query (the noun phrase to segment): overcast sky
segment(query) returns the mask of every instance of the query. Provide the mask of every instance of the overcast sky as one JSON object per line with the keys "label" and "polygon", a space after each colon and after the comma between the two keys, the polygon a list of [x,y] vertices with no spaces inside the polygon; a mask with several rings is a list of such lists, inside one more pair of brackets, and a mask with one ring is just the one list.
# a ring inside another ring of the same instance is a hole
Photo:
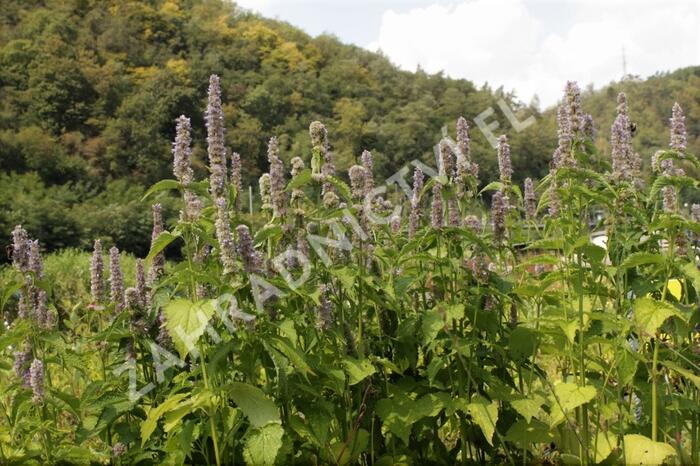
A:
{"label": "overcast sky", "polygon": [[591,83],[598,87],[621,77],[623,72],[623,48],[628,72],[645,77],[659,71],[667,71],[690,65],[700,65],[700,0],[374,0],[239,0],[238,4],[268,16],[287,21],[315,35],[328,31],[344,41],[373,50],[381,49],[395,65],[412,72],[419,65],[428,72],[444,71],[448,76],[468,79],[478,84],[487,82],[493,87],[504,86],[506,90],[514,90],[520,99],[527,102],[537,94],[543,107],[555,104],[567,79],[577,80],[582,88]]}

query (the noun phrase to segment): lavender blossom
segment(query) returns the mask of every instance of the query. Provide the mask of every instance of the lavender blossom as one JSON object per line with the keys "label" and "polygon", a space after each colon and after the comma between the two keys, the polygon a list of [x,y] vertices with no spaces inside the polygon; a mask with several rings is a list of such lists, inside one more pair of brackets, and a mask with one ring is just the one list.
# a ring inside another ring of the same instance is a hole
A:
{"label": "lavender blossom", "polygon": [[441,162],[440,169],[440,174],[449,178],[453,178],[456,174],[456,170],[457,168],[455,155],[452,150],[448,142],[444,139],[440,141],[439,148]]}
{"label": "lavender blossom", "polygon": [[633,151],[631,143],[632,136],[631,131],[632,124],[628,115],[628,109],[626,97],[624,93],[618,94],[618,105],[617,109],[618,113],[611,130],[611,145],[613,172],[613,177],[620,180],[633,181],[638,174],[641,167],[641,160],[638,154]]}
{"label": "lavender blossom", "polygon": [[214,200],[217,208],[217,214],[215,224],[216,235],[219,246],[219,253],[221,262],[224,270],[225,275],[236,271],[235,257],[235,248],[231,232],[229,215],[225,198],[220,197]]}
{"label": "lavender blossom", "polygon": [[397,235],[398,235],[401,229],[401,217],[398,215],[393,215],[390,219],[390,227],[392,234]]}
{"label": "lavender blossom", "polygon": [[172,348],[172,340],[167,329],[165,325],[165,317],[162,311],[159,311],[157,318],[158,327],[159,329],[157,337],[156,335],[156,340],[159,345],[164,348]]}
{"label": "lavender blossom", "polygon": [[233,151],[231,158],[231,177],[230,181],[235,189],[236,194],[234,207],[236,211],[240,211],[241,205],[241,197],[243,192],[242,181],[242,174],[241,157],[239,153]]}
{"label": "lavender blossom", "polygon": [[40,252],[40,246],[38,240],[28,240],[29,247],[29,251],[28,268],[34,274],[36,278],[41,279],[43,278],[43,265]]}
{"label": "lavender blossom", "polygon": [[273,209],[272,202],[271,191],[270,184],[271,186],[270,175],[267,173],[263,173],[259,179],[258,182],[261,200],[261,210],[265,211]]}
{"label": "lavender blossom", "polygon": [[55,321],[53,313],[50,312],[47,305],[47,295],[45,290],[37,288],[34,291],[34,314],[37,324],[42,328],[46,330],[52,329],[55,325]]}
{"label": "lavender blossom", "polygon": [[552,218],[558,218],[561,208],[561,203],[558,192],[557,188],[554,184],[548,189],[547,194],[549,198],[548,209],[549,216]]}
{"label": "lavender blossom", "polygon": [[272,137],[269,141],[268,146],[269,175],[270,179],[270,195],[274,214],[279,217],[284,215],[286,211],[286,199],[284,173],[284,167],[279,155],[279,146],[276,137]]}
{"label": "lavender blossom", "polygon": [[117,458],[121,457],[122,456],[127,453],[127,449],[126,445],[120,442],[117,442],[112,448],[112,457]]}
{"label": "lavender blossom", "polygon": [[468,229],[477,234],[481,234],[483,230],[482,222],[479,218],[474,215],[467,215],[463,221],[463,226]]}
{"label": "lavender blossom", "polygon": [[527,220],[534,220],[536,215],[536,211],[537,203],[534,189],[534,185],[532,179],[528,177],[524,182],[524,196],[525,212]]}
{"label": "lavender blossom", "polygon": [[468,132],[469,128],[467,120],[463,117],[459,117],[457,121],[456,128],[456,133],[458,154],[458,160],[460,156],[467,165],[471,160],[470,144],[470,140]]}
{"label": "lavender blossom", "polygon": [[172,150],[173,156],[173,172],[178,181],[184,186],[189,185],[193,180],[194,174],[191,165],[191,128],[190,119],[182,115],[177,119],[176,128],[176,135]]}
{"label": "lavender blossom", "polygon": [[492,214],[492,223],[494,236],[497,241],[501,241],[504,237],[505,233],[505,214],[507,208],[502,191],[496,191],[492,198],[492,204],[491,208]]}
{"label": "lavender blossom", "polygon": [[666,186],[662,188],[663,202],[663,208],[665,212],[669,212],[671,213],[676,211],[677,201],[677,196],[675,187],[671,186]]}
{"label": "lavender blossom", "polygon": [[217,75],[211,75],[209,84],[208,95],[208,103],[205,115],[205,119],[207,130],[207,148],[209,160],[210,178],[210,190],[212,197],[217,198],[224,196],[225,192],[226,176],[226,151],[224,143],[224,119],[221,101],[221,95],[220,80]]}
{"label": "lavender blossom", "polygon": [[443,216],[442,193],[442,185],[437,182],[433,186],[432,192],[433,196],[431,210],[431,226],[435,229],[439,229],[443,227]]}
{"label": "lavender blossom", "polygon": [[29,367],[33,357],[32,346],[27,342],[25,342],[21,350],[14,352],[14,360],[13,369],[17,377],[22,379],[25,387],[29,387]]}
{"label": "lavender blossom", "polygon": [[29,269],[29,251],[30,249],[28,233],[19,224],[12,230],[13,244],[12,253],[13,265],[21,272],[26,273]]}
{"label": "lavender blossom", "polygon": [[357,200],[361,200],[365,194],[365,185],[367,177],[366,169],[360,165],[354,165],[349,169],[348,174],[350,181],[352,193],[352,197]]}
{"label": "lavender blossom", "polygon": [[36,404],[42,404],[45,396],[44,389],[44,365],[42,361],[34,358],[29,369],[29,385],[33,392],[32,401]]}
{"label": "lavender blossom", "polygon": [[263,259],[259,252],[254,249],[253,242],[249,229],[246,225],[240,225],[235,228],[238,236],[238,245],[237,249],[239,256],[243,262],[245,271],[250,274],[257,274],[262,273]]}
{"label": "lavender blossom", "polygon": [[509,184],[511,182],[512,172],[510,148],[505,135],[500,135],[498,142],[498,161],[500,176],[500,181],[505,184]]}
{"label": "lavender blossom", "polygon": [[[164,225],[162,215],[162,208],[161,204],[157,203],[152,206],[153,225],[152,228],[151,249],[155,246],[156,241],[159,236],[164,230]],[[164,272],[165,260],[165,256],[163,251],[161,251],[153,257],[149,273],[149,283],[155,283]]]}
{"label": "lavender blossom", "polygon": [[368,195],[374,188],[373,165],[373,158],[371,152],[364,150],[361,155],[361,163],[365,170],[364,196]]}
{"label": "lavender blossom", "polygon": [[137,293],[138,300],[140,307],[145,309],[149,308],[149,294],[147,290],[145,271],[144,267],[144,263],[142,259],[138,259],[136,262],[135,285],[135,289]]}
{"label": "lavender blossom", "polygon": [[320,287],[320,305],[318,309],[316,327],[320,330],[329,330],[333,323],[333,305],[330,299],[330,289],[328,285],[322,284]]}
{"label": "lavender blossom", "polygon": [[94,242],[94,247],[91,262],[91,266],[90,270],[91,274],[91,291],[92,303],[96,305],[100,304],[103,302],[105,294],[104,271],[104,266],[102,254],[102,245],[100,240],[96,239]]}
{"label": "lavender blossom", "polygon": [[119,249],[113,246],[110,250],[110,291],[111,289],[110,298],[112,303],[115,304],[116,311],[121,311],[124,307],[125,301],[123,276],[121,266]]}
{"label": "lavender blossom", "polygon": [[677,102],[673,104],[672,113],[672,117],[670,120],[671,125],[670,126],[671,135],[670,140],[670,148],[679,152],[685,152],[687,144],[687,138],[685,121],[685,117],[681,107]]}
{"label": "lavender blossom", "polygon": [[413,182],[413,189],[411,201],[411,208],[409,218],[408,234],[409,238],[413,238],[419,226],[420,216],[420,197],[423,186],[424,177],[422,171],[419,167],[416,167],[414,171]]}
{"label": "lavender blossom", "polygon": [[460,212],[458,202],[456,198],[452,197],[447,200],[448,208],[448,222],[450,226],[457,227],[460,225]]}
{"label": "lavender blossom", "polygon": [[555,171],[559,168],[575,166],[576,162],[572,154],[572,150],[571,146],[573,138],[571,121],[570,108],[563,103],[559,105],[557,114],[558,134],[558,145],[553,156],[552,166]]}
{"label": "lavender blossom", "polygon": [[570,121],[570,128],[573,133],[578,133],[581,128],[583,117],[581,109],[581,104],[580,89],[575,81],[567,81],[565,88],[565,99],[568,110],[568,114]]}

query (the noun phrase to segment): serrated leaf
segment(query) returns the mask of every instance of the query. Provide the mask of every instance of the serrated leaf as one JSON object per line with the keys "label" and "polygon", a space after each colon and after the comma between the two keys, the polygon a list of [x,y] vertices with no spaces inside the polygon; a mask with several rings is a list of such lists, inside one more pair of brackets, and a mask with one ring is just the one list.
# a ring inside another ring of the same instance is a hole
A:
{"label": "serrated leaf", "polygon": [[176,180],[169,179],[165,179],[158,182],[151,186],[142,197],[141,201],[145,200],[154,193],[166,190],[178,189],[180,187],[180,183]]}
{"label": "serrated leaf", "polygon": [[548,426],[542,422],[535,419],[529,423],[522,419],[517,421],[510,427],[505,436],[505,440],[513,443],[521,447],[527,446],[531,444],[548,443],[555,439]]}
{"label": "serrated leaf", "polygon": [[589,402],[595,398],[597,391],[594,386],[580,386],[574,383],[567,382],[555,385],[554,389],[554,393],[558,399],[557,404],[565,411],[573,410],[577,407]]}
{"label": "serrated leaf", "polygon": [[176,407],[180,402],[189,395],[186,393],[179,393],[170,396],[162,403],[156,407],[152,407],[148,412],[147,418],[141,425],[140,431],[142,443],[140,444],[143,446],[155,430],[157,426],[158,421],[162,415]]}
{"label": "serrated leaf", "polygon": [[226,386],[228,394],[235,403],[248,418],[252,426],[261,428],[269,423],[281,423],[280,419],[279,410],[273,401],[266,397],[263,391],[256,387],[249,384],[237,382],[232,382]]}
{"label": "serrated leaf", "polygon": [[651,298],[644,297],[636,300],[634,304],[634,320],[637,327],[642,334],[647,335],[654,335],[657,330],[666,320],[672,316],[676,316],[686,322],[685,317],[671,304],[664,302],[655,300]]}
{"label": "serrated leaf", "polygon": [[163,311],[165,318],[165,326],[169,333],[176,348],[182,359],[193,349],[197,341],[203,334],[209,321],[214,313],[214,306],[212,302],[208,300],[195,303],[184,299],[175,299],[164,306]]}
{"label": "serrated leaf", "polygon": [[422,331],[424,344],[427,344],[433,341],[441,329],[443,329],[445,324],[444,323],[443,317],[438,310],[434,308],[427,311],[423,314],[422,321]]}
{"label": "serrated leaf", "polygon": [[180,236],[166,231],[162,231],[158,236],[153,242],[149,253],[146,258],[146,261],[151,261],[154,257],[165,249],[172,242]]}
{"label": "serrated leaf", "polygon": [[662,255],[653,253],[641,252],[636,252],[626,257],[624,261],[620,264],[619,268],[625,270],[627,269],[644,265],[655,264],[660,265],[664,263],[665,259]]}
{"label": "serrated leaf", "polygon": [[285,191],[290,191],[294,189],[299,188],[307,184],[311,181],[312,177],[312,173],[311,169],[304,169],[295,176],[288,184]]}
{"label": "serrated leaf", "polygon": [[253,429],[247,434],[243,452],[244,459],[247,465],[252,466],[274,466],[277,455],[282,445],[282,439],[284,431],[281,425],[276,423],[270,423],[258,429]]}
{"label": "serrated leaf", "polygon": [[471,416],[473,421],[479,426],[490,445],[494,446],[492,439],[495,431],[495,427],[498,419],[498,403],[496,399],[490,402],[482,398],[476,398],[475,401],[470,402],[467,406],[467,413]]}
{"label": "serrated leaf", "polygon": [[624,457],[626,465],[660,465],[668,458],[676,455],[676,450],[669,444],[659,442],[655,442],[644,436],[636,434],[624,435]]}
{"label": "serrated leaf", "polygon": [[369,360],[358,360],[348,357],[343,360],[344,367],[349,379],[349,385],[354,385],[377,372],[374,366]]}
{"label": "serrated leaf", "polygon": [[600,431],[594,439],[595,457],[595,462],[600,463],[609,457],[613,450],[617,448],[618,442],[617,437],[614,433],[609,431],[605,432]]}
{"label": "serrated leaf", "polygon": [[527,423],[530,423],[532,419],[537,416],[545,399],[536,395],[532,398],[523,398],[510,401],[512,408],[525,419]]}

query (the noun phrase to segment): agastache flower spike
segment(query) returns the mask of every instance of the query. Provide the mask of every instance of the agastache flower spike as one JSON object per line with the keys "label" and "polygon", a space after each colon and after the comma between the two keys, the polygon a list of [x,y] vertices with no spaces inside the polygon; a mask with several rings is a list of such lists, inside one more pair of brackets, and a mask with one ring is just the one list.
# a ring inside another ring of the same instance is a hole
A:
{"label": "agastache flower spike", "polygon": [[401,228],[401,217],[398,215],[393,215],[390,219],[390,226],[392,234],[396,235],[400,232]]}
{"label": "agastache flower spike", "polygon": [[450,226],[460,226],[460,214],[458,202],[456,198],[452,197],[452,198],[448,199],[448,220]]}
{"label": "agastache flower spike", "polygon": [[443,139],[439,145],[440,157],[441,159],[440,174],[448,177],[449,178],[453,178],[456,173],[456,163],[455,156],[452,150],[447,141]]}
{"label": "agastache flower spike", "polygon": [[537,205],[533,182],[531,178],[527,177],[524,182],[524,196],[525,212],[527,220],[534,220],[536,215],[536,209]]}
{"label": "agastache flower spike", "polygon": [[268,148],[269,175],[270,179],[270,195],[274,213],[278,216],[283,216],[286,211],[286,199],[284,175],[284,167],[279,155],[279,146],[276,136],[269,139]]}
{"label": "agastache flower spike", "polygon": [[464,162],[468,163],[471,162],[470,143],[470,139],[468,133],[469,126],[467,121],[464,117],[459,117],[457,121],[456,128],[456,132],[458,153],[458,157],[461,156]]}
{"label": "agastache flower spike", "polygon": [[224,274],[232,273],[236,270],[235,257],[235,246],[232,237],[232,233],[230,227],[230,221],[225,198],[220,197],[215,200],[215,204],[217,208],[217,214],[215,224],[216,235],[219,246],[219,253],[221,262],[224,270]]}
{"label": "agastache flower spike", "polygon": [[371,152],[364,150],[361,155],[361,163],[365,170],[364,196],[368,195],[374,188],[373,167],[373,158]]}
{"label": "agastache flower spike", "polygon": [[244,268],[247,273],[262,273],[263,260],[259,252],[254,249],[253,242],[249,229],[246,225],[239,225],[236,229],[238,236],[238,253],[244,265]]}
{"label": "agastache flower spike", "polygon": [[23,344],[22,350],[16,351],[14,353],[14,360],[13,369],[17,377],[21,378],[25,387],[29,387],[29,369],[30,361],[32,361],[32,347],[28,341]]}
{"label": "agastache flower spike", "polygon": [[474,215],[469,215],[464,218],[463,225],[477,234],[481,234],[483,230],[482,223],[480,219]]}
{"label": "agastache flower spike", "polygon": [[28,240],[29,248],[29,262],[28,267],[30,271],[34,273],[36,277],[40,279],[43,278],[43,264],[41,258],[39,240]]}
{"label": "agastache flower spike", "polygon": [[[153,225],[152,229],[151,248],[153,248],[158,237],[164,230],[164,225],[162,215],[162,208],[161,204],[157,203],[152,206]],[[165,259],[164,251],[161,251],[153,257],[149,273],[149,281],[151,284],[157,281],[160,276],[164,273]]]}
{"label": "agastache flower spike", "polygon": [[685,152],[687,144],[687,139],[685,119],[681,106],[676,102],[673,106],[672,113],[672,117],[670,120],[671,125],[670,128],[671,133],[670,146],[673,150],[680,152]]}
{"label": "agastache flower spike", "polygon": [[333,323],[333,306],[329,297],[330,291],[328,285],[322,284],[320,287],[320,305],[318,308],[316,327],[320,330],[329,330]]}
{"label": "agastache flower spike", "polygon": [[423,179],[424,177],[422,171],[419,167],[416,167],[414,171],[413,182],[413,191],[411,201],[411,208],[409,218],[408,234],[409,238],[413,238],[419,226],[420,216],[420,195],[423,188]]}
{"label": "agastache flower spike", "polygon": [[259,188],[261,199],[261,210],[270,210],[274,207],[272,206],[271,187],[271,182],[269,173],[264,173],[259,179]]}
{"label": "agastache flower spike", "polygon": [[359,165],[354,165],[349,169],[348,174],[350,181],[352,193],[352,197],[357,200],[361,200],[365,194],[365,185],[367,176],[366,174],[366,170],[363,166]]}
{"label": "agastache flower spike", "polygon": [[566,104],[568,108],[568,113],[570,121],[570,126],[571,130],[575,135],[581,128],[583,116],[582,117],[581,105],[580,90],[576,82],[568,81],[565,87],[565,92]]}
{"label": "agastache flower spike", "polygon": [[498,161],[500,177],[500,181],[505,184],[509,184],[511,182],[512,172],[510,148],[505,135],[500,135],[498,142]]}
{"label": "agastache flower spike", "polygon": [[189,185],[193,180],[194,175],[191,166],[191,126],[190,119],[182,115],[177,119],[176,128],[176,135],[172,150],[173,156],[173,172],[178,181],[184,186]]}
{"label": "agastache flower spike", "polygon": [[18,224],[12,231],[13,242],[12,257],[14,266],[21,272],[26,273],[29,269],[29,240],[27,232]]}
{"label": "agastache flower spike", "polygon": [[572,120],[569,112],[570,108],[563,103],[559,105],[557,114],[558,134],[558,145],[553,156],[552,166],[555,171],[559,168],[575,166],[576,162],[572,155],[571,145],[573,137],[571,123]]}
{"label": "agastache flower spike", "polygon": [[433,186],[432,192],[433,196],[431,210],[431,226],[435,229],[439,229],[443,227],[443,216],[442,193],[442,185],[437,182]]}
{"label": "agastache flower spike", "polygon": [[32,401],[36,404],[42,404],[44,400],[44,365],[42,361],[34,358],[29,369],[29,384],[33,392]]}
{"label": "agastache flower spike", "polygon": [[496,191],[492,198],[492,222],[494,234],[497,241],[503,240],[505,233],[505,215],[507,207],[503,195],[501,191]]}
{"label": "agastache flower spike", "polygon": [[119,249],[113,246],[110,250],[110,283],[111,295],[110,293],[111,302],[114,303],[117,311],[121,311],[124,307],[125,302],[124,289],[124,284],[121,266]]}
{"label": "agastache flower spike", "polygon": [[92,303],[97,305],[103,302],[105,293],[104,272],[104,264],[102,254],[102,247],[100,239],[96,239],[94,242],[94,247],[91,262],[91,291]]}
{"label": "agastache flower spike", "polygon": [[224,196],[225,192],[226,176],[226,149],[224,143],[224,121],[221,98],[220,78],[216,75],[211,75],[209,84],[208,95],[208,103],[205,115],[205,119],[207,130],[207,148],[209,160],[210,178],[210,190],[212,197],[216,198]]}

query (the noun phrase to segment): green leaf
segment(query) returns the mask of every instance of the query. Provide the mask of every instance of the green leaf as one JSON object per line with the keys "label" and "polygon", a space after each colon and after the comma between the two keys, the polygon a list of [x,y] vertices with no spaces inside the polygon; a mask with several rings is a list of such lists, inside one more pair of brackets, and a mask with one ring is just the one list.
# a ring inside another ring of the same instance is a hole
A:
{"label": "green leaf", "polygon": [[503,190],[504,186],[503,182],[497,181],[492,181],[482,189],[479,193],[480,194],[481,194],[488,191],[499,191]]}
{"label": "green leaf", "polygon": [[637,327],[642,334],[649,336],[653,336],[658,329],[670,316],[675,316],[686,322],[685,317],[673,306],[665,302],[655,300],[651,298],[644,297],[636,300],[634,304],[634,320]]}
{"label": "green leaf", "polygon": [[595,462],[600,463],[609,457],[613,450],[617,448],[618,442],[617,437],[614,433],[609,431],[605,432],[599,432],[594,440],[595,454]]}
{"label": "green leaf", "polygon": [[169,179],[165,179],[158,182],[151,186],[142,197],[141,201],[145,200],[154,193],[166,190],[178,189],[180,187],[180,183],[176,180]]}
{"label": "green leaf", "polygon": [[531,357],[534,353],[537,344],[538,334],[533,330],[526,327],[517,327],[511,332],[508,347],[509,355],[515,360],[521,361]]}
{"label": "green leaf", "polygon": [[695,263],[687,263],[681,267],[682,272],[691,280],[696,291],[696,293],[700,294],[700,271]]}
{"label": "green leaf", "polygon": [[256,387],[249,384],[237,382],[233,382],[225,386],[230,397],[248,418],[252,426],[260,428],[270,423],[279,423],[281,422],[278,408],[273,401],[266,397],[263,391]]}
{"label": "green leaf", "polygon": [[152,407],[148,412],[147,418],[141,425],[140,431],[142,443],[142,447],[150,437],[157,427],[157,423],[161,416],[167,412],[175,408],[179,404],[181,400],[189,395],[186,393],[179,393],[170,396],[162,403],[156,407]]}
{"label": "green leaf", "polygon": [[285,191],[290,191],[297,188],[301,187],[307,184],[311,181],[312,177],[312,173],[311,169],[304,169],[295,176],[288,184]]}
{"label": "green leaf", "polygon": [[282,439],[284,431],[281,425],[273,422],[258,429],[253,429],[248,432],[243,451],[243,456],[247,465],[252,466],[274,466],[277,455],[282,445]]}
{"label": "green leaf", "polygon": [[443,329],[445,324],[444,323],[443,317],[438,310],[434,308],[425,312],[422,319],[422,325],[423,341],[425,345],[433,341],[441,329]]}
{"label": "green leaf", "polygon": [[180,236],[166,231],[162,231],[158,236],[153,242],[151,248],[147,257],[146,256],[146,261],[150,261],[171,243]]}
{"label": "green leaf", "polygon": [[660,265],[664,263],[665,259],[662,255],[653,253],[641,252],[638,252],[628,255],[623,262],[618,267],[623,270],[644,265],[655,264]]}
{"label": "green leaf", "polygon": [[517,421],[510,427],[505,436],[505,440],[509,441],[521,447],[527,446],[531,444],[544,443],[548,443],[554,440],[555,436],[551,432],[549,426],[542,422],[535,419],[529,423],[522,419]]}
{"label": "green leaf", "polygon": [[474,421],[481,429],[489,444],[493,446],[493,442],[492,440],[495,430],[496,423],[498,419],[498,404],[497,400],[494,400],[490,403],[483,398],[477,397],[476,401],[470,402],[467,406],[467,411]]}
{"label": "green leaf", "polygon": [[297,370],[298,370],[305,376],[315,373],[313,371],[307,362],[303,353],[301,352],[291,344],[288,338],[282,337],[275,337],[268,339],[274,348],[285,356]]}
{"label": "green leaf", "polygon": [[628,465],[658,465],[663,463],[668,457],[676,455],[676,451],[672,446],[665,443],[655,442],[644,436],[636,434],[624,435],[624,451],[625,463]]}
{"label": "green leaf", "polygon": [[580,386],[576,384],[566,382],[568,383],[559,383],[554,388],[554,393],[558,399],[557,404],[565,411],[573,410],[577,407],[589,402],[595,398],[597,393],[595,387],[589,385],[587,386]]}
{"label": "green leaf", "polygon": [[349,385],[355,385],[376,372],[375,368],[371,362],[367,360],[358,360],[348,357],[343,360],[343,364],[346,372],[349,378]]}
{"label": "green leaf", "polygon": [[530,423],[532,419],[537,416],[545,400],[540,396],[534,394],[534,398],[523,398],[510,401],[511,405],[516,412],[525,418],[526,422]]}
{"label": "green leaf", "polygon": [[175,299],[164,306],[163,311],[165,318],[165,326],[169,333],[178,352],[183,359],[195,347],[193,347],[204,332],[209,320],[213,315],[215,310],[212,301],[208,300],[195,303],[184,299]]}

